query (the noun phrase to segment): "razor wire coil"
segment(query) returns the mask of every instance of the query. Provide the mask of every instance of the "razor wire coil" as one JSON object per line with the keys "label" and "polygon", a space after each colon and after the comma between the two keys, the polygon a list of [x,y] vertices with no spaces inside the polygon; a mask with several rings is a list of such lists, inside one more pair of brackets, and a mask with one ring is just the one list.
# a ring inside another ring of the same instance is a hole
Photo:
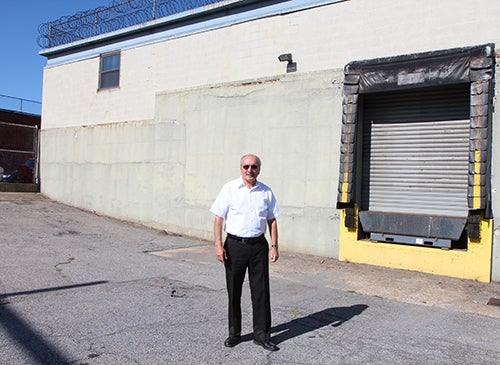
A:
{"label": "razor wire coil", "polygon": [[108,7],[100,7],[93,9],[79,12],[74,15],[61,17],[57,20],[41,24],[38,29],[39,33],[37,40],[38,45],[43,48],[50,48],[70,43],[126,28],[187,11],[198,8],[221,2],[220,0],[113,0]]}

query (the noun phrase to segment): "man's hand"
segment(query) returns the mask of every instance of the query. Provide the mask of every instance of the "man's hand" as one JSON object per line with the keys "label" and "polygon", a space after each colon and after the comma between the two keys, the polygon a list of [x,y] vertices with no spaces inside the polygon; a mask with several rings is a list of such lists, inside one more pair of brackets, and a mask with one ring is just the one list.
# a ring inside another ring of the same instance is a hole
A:
{"label": "man's hand", "polygon": [[215,253],[217,260],[221,262],[221,263],[225,263],[224,262],[227,258],[226,252],[222,245],[223,244],[217,244],[216,242],[215,247]]}
{"label": "man's hand", "polygon": [[271,246],[270,259],[273,263],[277,261],[279,257],[278,244],[278,233],[277,220],[274,218],[267,221],[271,237],[271,241],[272,245]]}
{"label": "man's hand", "polygon": [[221,217],[215,216],[214,222],[214,226],[215,248],[215,253],[217,260],[221,262],[222,264],[227,258],[227,256],[224,248],[222,242],[222,233],[223,223],[224,219]]}
{"label": "man's hand", "polygon": [[273,263],[277,261],[279,257],[279,252],[277,247],[272,247],[271,250],[270,255],[270,259]]}

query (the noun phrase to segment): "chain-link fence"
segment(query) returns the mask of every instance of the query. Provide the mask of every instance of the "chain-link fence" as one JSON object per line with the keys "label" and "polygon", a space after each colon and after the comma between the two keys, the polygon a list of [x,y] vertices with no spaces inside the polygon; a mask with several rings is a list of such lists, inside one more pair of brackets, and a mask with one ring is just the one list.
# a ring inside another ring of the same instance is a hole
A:
{"label": "chain-link fence", "polygon": [[0,181],[7,182],[34,183],[38,183],[38,150],[39,128],[36,126],[2,122],[0,120]]}

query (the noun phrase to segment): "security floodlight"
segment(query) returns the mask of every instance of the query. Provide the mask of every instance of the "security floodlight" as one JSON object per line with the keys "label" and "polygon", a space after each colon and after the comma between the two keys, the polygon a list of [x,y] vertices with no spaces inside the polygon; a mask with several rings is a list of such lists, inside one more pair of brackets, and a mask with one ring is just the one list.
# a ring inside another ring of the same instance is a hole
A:
{"label": "security floodlight", "polygon": [[291,72],[295,72],[297,69],[296,62],[293,62],[292,54],[291,53],[287,53],[285,54],[281,54],[278,58],[280,62],[288,62],[287,65],[287,73]]}
{"label": "security floodlight", "polygon": [[288,54],[281,54],[278,58],[280,62],[292,62],[292,54],[290,53],[286,53]]}

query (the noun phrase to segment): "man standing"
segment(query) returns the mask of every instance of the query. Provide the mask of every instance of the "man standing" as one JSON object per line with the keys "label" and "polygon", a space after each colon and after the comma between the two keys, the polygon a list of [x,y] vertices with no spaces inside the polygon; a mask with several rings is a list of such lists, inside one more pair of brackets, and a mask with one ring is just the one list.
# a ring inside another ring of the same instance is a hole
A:
{"label": "man standing", "polygon": [[[275,196],[269,187],[257,180],[261,166],[261,160],[256,155],[246,155],[241,158],[240,165],[241,178],[225,183],[209,211],[215,214],[214,229],[216,258],[225,265],[228,300],[229,335],[223,344],[228,347],[233,347],[241,342],[241,302],[242,288],[247,268],[248,272],[252,303],[254,343],[270,351],[276,351],[280,348],[270,341],[271,316],[269,280],[269,257],[272,263],[277,261],[279,256],[278,247],[278,231],[276,219],[280,212]],[[266,227],[269,227],[272,242],[270,252],[268,243],[265,237]],[[223,246],[222,239],[223,225],[227,235]]]}

